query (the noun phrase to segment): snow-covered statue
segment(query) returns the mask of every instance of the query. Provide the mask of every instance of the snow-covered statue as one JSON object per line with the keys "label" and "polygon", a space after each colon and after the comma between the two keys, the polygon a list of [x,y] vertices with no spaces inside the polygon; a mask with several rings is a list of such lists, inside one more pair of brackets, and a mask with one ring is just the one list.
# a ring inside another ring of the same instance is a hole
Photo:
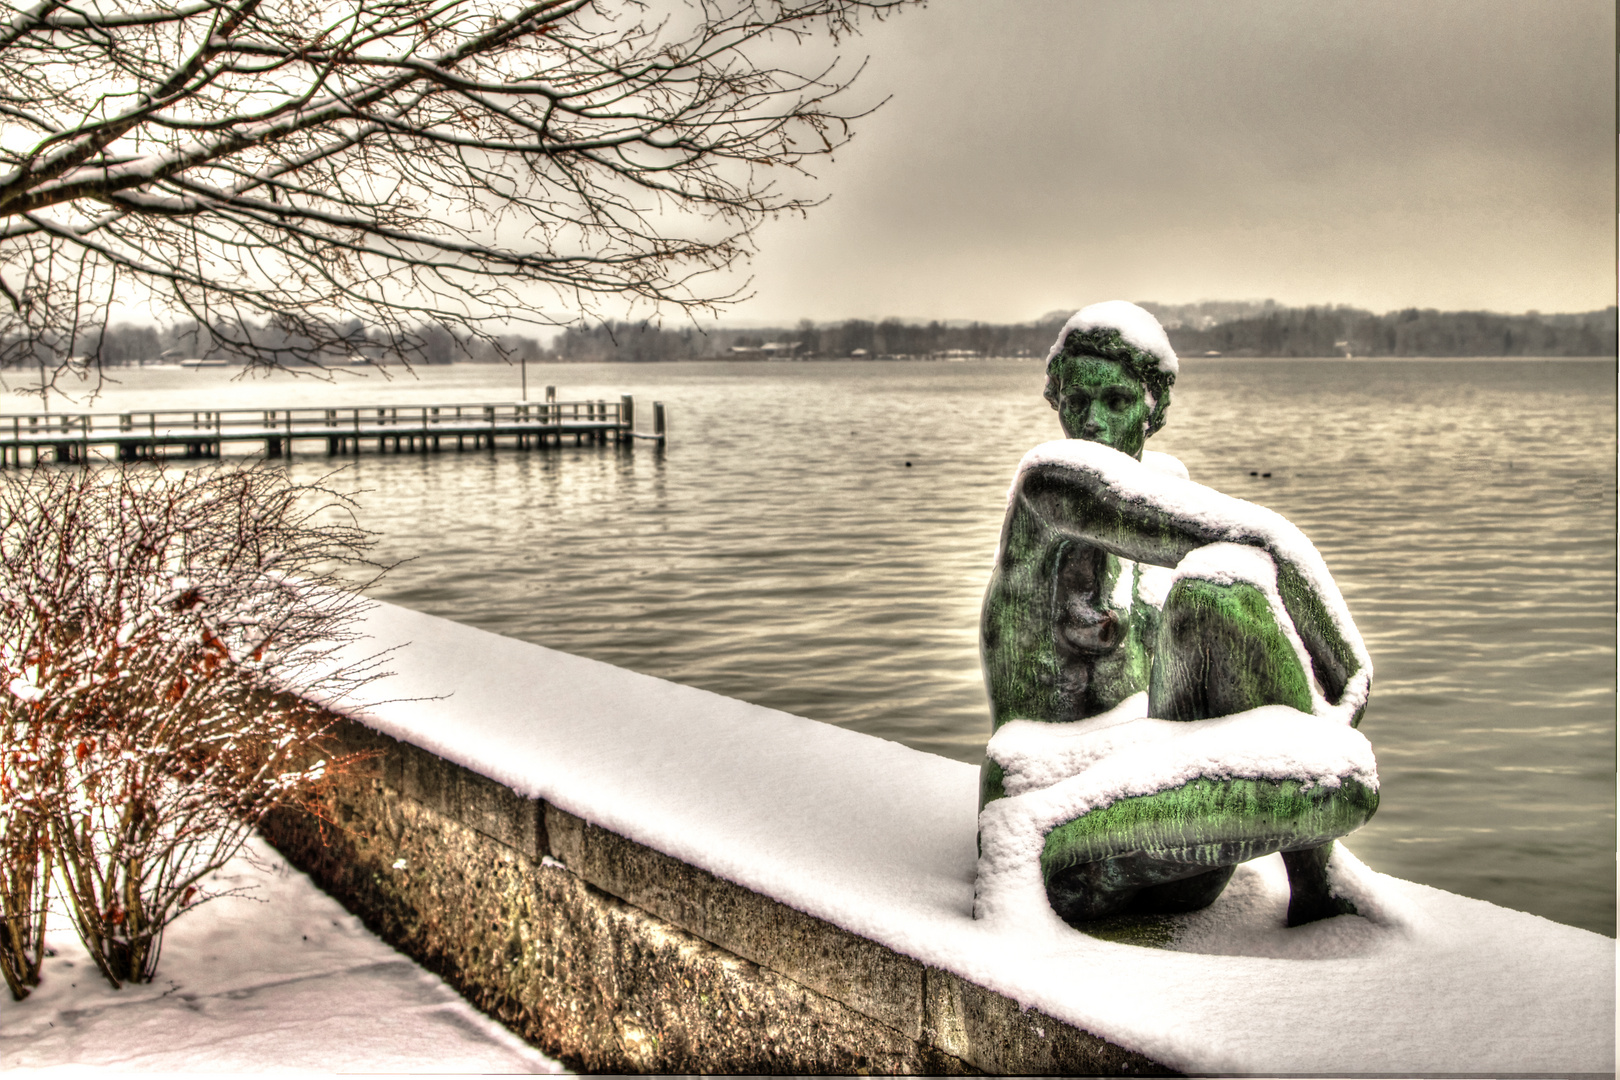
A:
{"label": "snow-covered statue", "polygon": [[1070,925],[1119,914],[1188,912],[1212,904],[1241,862],[1282,851],[1291,889],[1289,926],[1356,910],[1332,885],[1333,841],[1363,825],[1378,806],[1376,764],[1358,725],[1370,690],[1370,659],[1322,558],[1300,531],[1276,513],[1192,482],[1178,460],[1143,448],[1165,421],[1178,360],[1157,320],[1134,304],[1116,301],[1089,306],[1068,321],[1048,355],[1046,393],[1068,438],[1039,445],[1024,457],[1014,481],[981,623],[981,649],[994,729],[981,775],[980,858],[975,914],[990,919],[1028,919],[1042,898]]}

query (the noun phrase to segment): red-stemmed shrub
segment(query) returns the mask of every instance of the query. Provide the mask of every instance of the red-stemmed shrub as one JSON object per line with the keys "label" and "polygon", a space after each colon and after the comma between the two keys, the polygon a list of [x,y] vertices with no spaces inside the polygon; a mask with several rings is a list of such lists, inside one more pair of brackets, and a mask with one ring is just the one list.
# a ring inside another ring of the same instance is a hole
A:
{"label": "red-stemmed shrub", "polygon": [[322,486],[296,485],[281,470],[258,466],[181,471],[117,467],[0,474],[0,711],[8,789],[22,793],[4,811],[4,930],[0,958],[14,996],[38,979],[45,891],[54,872],[63,906],[97,966],[113,986],[153,978],[165,928],[178,914],[215,894],[207,882],[270,810],[308,799],[338,762],[322,753],[330,716],[304,698],[336,699],[375,672],[375,662],[344,666],[335,659],[364,600],[332,574],[341,565],[362,562],[370,537],[354,525],[348,498]]}

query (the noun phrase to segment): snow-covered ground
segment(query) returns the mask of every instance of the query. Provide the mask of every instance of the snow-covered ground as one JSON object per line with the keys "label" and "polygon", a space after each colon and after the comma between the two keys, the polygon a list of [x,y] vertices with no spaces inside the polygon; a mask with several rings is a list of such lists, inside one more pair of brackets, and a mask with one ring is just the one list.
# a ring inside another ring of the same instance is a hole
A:
{"label": "snow-covered ground", "polygon": [[57,955],[46,960],[42,984],[24,1002],[0,1001],[0,1072],[96,1070],[127,1072],[502,1073],[560,1072],[561,1067],[473,1008],[446,984],[383,942],[270,848],[255,839],[248,852],[223,869],[214,885],[247,888],[247,895],[217,898],[182,916],[167,933],[156,982],[113,990],[98,974],[69,927],[56,925],[48,938]]}
{"label": "snow-covered ground", "polygon": [[1613,1072],[1615,1065],[1615,940],[1380,874],[1347,858],[1343,868],[1363,913],[1286,929],[1286,880],[1277,855],[1242,867],[1220,902],[1186,921],[1178,950],[1149,949],[1097,940],[1033,911],[1027,923],[973,919],[978,770],[876,738],[503,637],[393,606],[380,605],[368,616],[366,649],[402,645],[386,666],[398,673],[367,688],[370,706],[349,708],[372,725],[622,835],[982,985],[1184,1071],[1250,1073]]}

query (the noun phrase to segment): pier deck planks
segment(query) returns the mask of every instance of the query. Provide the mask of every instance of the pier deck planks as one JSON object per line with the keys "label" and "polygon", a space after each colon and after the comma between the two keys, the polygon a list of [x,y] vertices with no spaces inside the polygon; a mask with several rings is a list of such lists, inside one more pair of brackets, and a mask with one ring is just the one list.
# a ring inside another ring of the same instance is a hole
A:
{"label": "pier deck planks", "polygon": [[636,432],[633,399],[626,394],[617,402],[603,400],[322,408],[212,410],[157,410],[116,413],[44,414],[0,416],[0,464],[84,463],[95,448],[125,461],[161,459],[176,451],[184,457],[218,457],[224,443],[263,443],[266,457],[290,455],[296,442],[322,441],[326,454],[357,453],[365,447],[384,452],[435,452],[454,439],[455,449],[494,449],[501,439],[520,449],[563,443],[569,436],[577,443],[627,443],[639,438],[664,443],[664,403],[654,402],[654,432]]}

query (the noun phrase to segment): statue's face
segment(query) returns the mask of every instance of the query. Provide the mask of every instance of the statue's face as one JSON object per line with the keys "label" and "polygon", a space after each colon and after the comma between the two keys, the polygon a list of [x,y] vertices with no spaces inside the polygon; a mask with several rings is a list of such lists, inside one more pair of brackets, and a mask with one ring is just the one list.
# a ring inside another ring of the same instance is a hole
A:
{"label": "statue's face", "polygon": [[1053,372],[1058,390],[1056,408],[1066,437],[1103,443],[1140,460],[1146,437],[1146,429],[1152,409],[1142,385],[1121,363],[1093,356],[1064,356],[1057,359]]}

